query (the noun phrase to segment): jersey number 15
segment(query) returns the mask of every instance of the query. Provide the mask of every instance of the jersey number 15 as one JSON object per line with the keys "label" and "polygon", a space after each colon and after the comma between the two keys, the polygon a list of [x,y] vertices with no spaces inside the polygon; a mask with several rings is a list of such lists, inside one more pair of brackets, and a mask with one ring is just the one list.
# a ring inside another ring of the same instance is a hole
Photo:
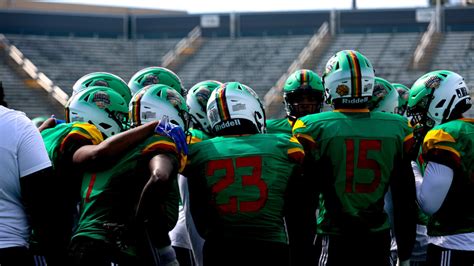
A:
{"label": "jersey number 15", "polygon": [[[371,193],[375,191],[379,185],[381,180],[381,169],[380,165],[376,160],[367,158],[368,151],[381,151],[381,140],[370,140],[364,139],[359,141],[359,149],[355,151],[354,139],[345,139],[346,149],[346,174],[345,193]],[[355,156],[357,156],[357,169],[367,169],[373,171],[374,175],[372,182],[368,183],[357,182],[354,177],[355,167]]]}

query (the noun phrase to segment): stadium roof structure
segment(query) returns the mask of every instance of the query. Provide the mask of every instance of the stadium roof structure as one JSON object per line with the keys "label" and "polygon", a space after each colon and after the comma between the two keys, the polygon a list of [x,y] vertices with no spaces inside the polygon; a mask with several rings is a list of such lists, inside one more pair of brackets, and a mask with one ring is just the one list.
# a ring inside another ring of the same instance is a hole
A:
{"label": "stadium roof structure", "polygon": [[179,10],[171,10],[147,8],[138,8],[120,7],[100,5],[100,2],[95,5],[90,5],[67,3],[61,3],[45,0],[37,1],[39,0],[0,0],[0,10],[25,10],[51,12],[81,13],[116,14],[133,14],[140,15],[138,14],[159,15],[186,15],[187,12]]}

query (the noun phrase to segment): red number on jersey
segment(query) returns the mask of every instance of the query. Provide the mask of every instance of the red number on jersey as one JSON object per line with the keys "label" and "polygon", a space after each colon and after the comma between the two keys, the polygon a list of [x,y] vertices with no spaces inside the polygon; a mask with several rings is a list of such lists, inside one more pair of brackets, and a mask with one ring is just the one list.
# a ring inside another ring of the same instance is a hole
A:
{"label": "red number on jersey", "polygon": [[357,182],[354,178],[354,139],[348,139],[345,141],[346,145],[346,178],[345,193],[370,193],[375,191],[379,185],[381,180],[381,168],[379,164],[376,160],[370,159],[367,158],[368,151],[381,151],[381,140],[360,140],[359,144],[357,164],[357,169],[369,169],[373,171],[374,175],[373,181],[369,183],[365,183]]}
{"label": "red number on jersey", "polygon": [[268,196],[268,188],[266,183],[261,179],[262,159],[258,156],[238,158],[235,159],[235,169],[233,159],[226,159],[210,161],[208,164],[207,169],[206,176],[209,177],[214,175],[215,171],[220,170],[225,170],[224,176],[217,182],[211,188],[214,200],[218,193],[229,187],[229,186],[235,182],[235,170],[241,168],[251,167],[252,171],[251,175],[245,175],[241,176],[241,180],[243,189],[247,186],[256,186],[259,191],[259,198],[254,201],[238,201],[238,195],[233,195],[229,196],[228,203],[222,204],[218,204],[217,207],[222,213],[236,213],[237,211],[244,212],[254,212],[259,210],[264,206]]}

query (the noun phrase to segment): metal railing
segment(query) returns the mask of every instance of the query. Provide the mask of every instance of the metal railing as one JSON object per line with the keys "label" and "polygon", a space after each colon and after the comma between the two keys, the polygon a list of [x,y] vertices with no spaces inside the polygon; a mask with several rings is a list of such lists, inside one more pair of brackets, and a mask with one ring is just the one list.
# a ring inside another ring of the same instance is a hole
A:
{"label": "metal railing", "polygon": [[52,81],[42,72],[27,58],[23,54],[16,46],[10,44],[10,43],[3,34],[0,34],[0,47],[4,49],[6,53],[17,65],[19,69],[20,69],[35,82],[42,88],[48,92],[51,96],[61,104],[65,106],[69,98],[69,96],[59,87]]}
{"label": "metal railing", "polygon": [[437,20],[436,16],[433,16],[428,27],[426,33],[425,31],[414,53],[413,60],[413,64],[412,64],[415,69],[419,68],[421,64],[420,65],[421,62],[424,58],[426,54],[426,51],[431,42],[436,31]]}
{"label": "metal railing", "polygon": [[302,50],[298,56],[292,63],[287,70],[278,80],[274,86],[268,91],[264,97],[265,104],[267,109],[271,105],[277,102],[281,102],[282,94],[281,96],[282,89],[286,80],[290,74],[301,68],[311,60],[313,54],[318,48],[329,33],[329,22],[324,22],[320,27],[317,32],[313,35],[306,46]]}
{"label": "metal railing", "polygon": [[197,41],[199,41],[202,35],[202,32],[200,26],[196,26],[193,30],[188,33],[187,37],[184,38],[177,43],[174,48],[166,53],[162,58],[162,66],[167,68],[173,65],[178,61],[180,56],[184,54],[187,49],[193,47]]}

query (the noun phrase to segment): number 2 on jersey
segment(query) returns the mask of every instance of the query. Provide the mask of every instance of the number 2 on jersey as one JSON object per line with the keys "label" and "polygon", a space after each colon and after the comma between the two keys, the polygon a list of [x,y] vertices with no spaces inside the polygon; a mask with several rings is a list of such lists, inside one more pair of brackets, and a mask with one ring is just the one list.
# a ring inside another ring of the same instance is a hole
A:
{"label": "number 2 on jersey", "polygon": [[357,157],[357,169],[368,169],[373,171],[374,175],[372,182],[366,183],[357,182],[357,180],[354,180],[355,164],[355,147],[353,139],[345,139],[346,149],[346,176],[345,193],[371,193],[375,191],[379,185],[381,180],[381,168],[379,164],[376,160],[367,158],[368,151],[381,151],[381,140],[368,140],[364,139],[359,141],[359,147]]}
{"label": "number 2 on jersey", "polygon": [[235,168],[233,159],[225,159],[210,161],[207,166],[206,177],[212,177],[217,170],[225,170],[224,176],[212,186],[212,194],[215,195],[227,188],[231,185],[236,182],[236,170],[242,168],[251,168],[251,175],[241,175],[241,181],[242,189],[248,186],[254,186],[258,188],[259,194],[258,200],[250,201],[246,201],[238,200],[237,195],[229,195],[229,199],[227,203],[219,204],[217,206],[220,211],[224,213],[237,213],[237,211],[244,212],[254,212],[260,210],[265,204],[268,194],[268,188],[266,183],[261,179],[262,167],[262,160],[260,156],[253,156],[249,157],[235,158]]}

